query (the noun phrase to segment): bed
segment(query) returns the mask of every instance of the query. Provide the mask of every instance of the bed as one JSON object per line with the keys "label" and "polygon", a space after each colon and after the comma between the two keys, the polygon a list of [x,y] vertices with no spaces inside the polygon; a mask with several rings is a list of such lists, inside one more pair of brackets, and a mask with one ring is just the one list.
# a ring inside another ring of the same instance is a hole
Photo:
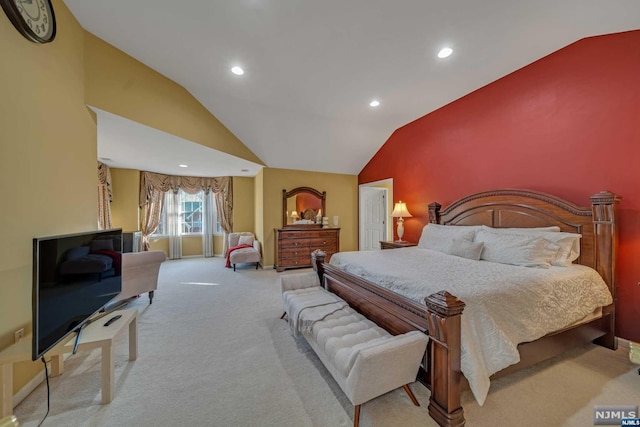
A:
{"label": "bed", "polygon": [[[554,196],[527,190],[505,189],[472,194],[457,201],[444,209],[437,203],[429,204],[429,223],[456,226],[487,226],[495,228],[527,228],[557,226],[563,232],[581,234],[580,254],[574,263],[589,267],[599,274],[610,292],[612,303],[602,307],[598,314],[570,326],[562,327],[533,341],[519,344],[517,348],[520,361],[496,373],[493,378],[533,364],[556,355],[570,348],[592,342],[614,349],[617,345],[615,337],[615,265],[617,245],[616,217],[619,197],[610,192],[601,192],[591,197],[591,207],[580,207]],[[314,253],[314,266],[325,288],[337,294],[360,312],[394,335],[417,329],[431,336],[418,378],[431,389],[429,413],[440,426],[462,426],[465,422],[460,396],[465,380],[461,373],[461,322],[466,303],[456,296],[453,287],[443,283],[440,291],[425,295],[424,304],[400,294],[337,266],[325,263],[322,253]],[[406,249],[395,249],[387,252],[402,251]]]}

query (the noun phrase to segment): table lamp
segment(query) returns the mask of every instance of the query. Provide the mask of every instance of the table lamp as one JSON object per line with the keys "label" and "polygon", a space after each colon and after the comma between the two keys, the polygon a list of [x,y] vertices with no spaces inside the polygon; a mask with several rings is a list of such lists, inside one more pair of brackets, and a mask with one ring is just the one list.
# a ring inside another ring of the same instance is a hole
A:
{"label": "table lamp", "polygon": [[403,242],[402,238],[404,233],[404,218],[413,216],[407,211],[406,203],[400,201],[395,203],[393,212],[392,213],[392,217],[398,218],[397,223],[397,228],[398,242]]}

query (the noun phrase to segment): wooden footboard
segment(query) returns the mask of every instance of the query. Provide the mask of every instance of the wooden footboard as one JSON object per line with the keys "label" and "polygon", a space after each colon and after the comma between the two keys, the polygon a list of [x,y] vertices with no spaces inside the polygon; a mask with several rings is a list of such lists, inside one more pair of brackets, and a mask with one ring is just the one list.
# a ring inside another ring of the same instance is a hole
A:
{"label": "wooden footboard", "polygon": [[426,297],[425,302],[428,310],[427,317],[429,323],[430,349],[430,359],[429,376],[431,380],[431,395],[428,409],[431,417],[441,426],[463,426],[465,422],[461,401],[461,317],[465,304],[445,290]]}
{"label": "wooden footboard", "polygon": [[347,301],[349,305],[380,326],[395,335],[414,330],[422,331],[431,337],[417,378],[431,390],[429,412],[431,416],[439,425],[449,427],[459,427],[465,424],[463,410],[461,406],[461,334],[460,317],[463,311],[465,304],[454,296],[444,291],[428,296],[423,307],[411,300],[323,262],[326,254],[320,250],[312,252],[312,263],[324,287]]}

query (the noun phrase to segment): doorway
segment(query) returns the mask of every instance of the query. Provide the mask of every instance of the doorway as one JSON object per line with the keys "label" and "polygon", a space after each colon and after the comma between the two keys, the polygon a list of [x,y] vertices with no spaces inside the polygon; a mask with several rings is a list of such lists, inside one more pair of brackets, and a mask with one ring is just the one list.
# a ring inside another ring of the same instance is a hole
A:
{"label": "doorway", "polygon": [[380,250],[380,242],[388,239],[390,227],[389,216],[389,202],[392,196],[393,180],[390,179],[359,185],[359,250]]}

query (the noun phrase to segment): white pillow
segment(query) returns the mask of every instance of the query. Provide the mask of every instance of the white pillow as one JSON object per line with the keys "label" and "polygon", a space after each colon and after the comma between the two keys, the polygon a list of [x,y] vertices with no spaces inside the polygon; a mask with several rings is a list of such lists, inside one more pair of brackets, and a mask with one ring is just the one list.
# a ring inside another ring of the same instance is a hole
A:
{"label": "white pillow", "polygon": [[507,233],[501,233],[485,229],[482,229],[476,233],[475,242],[484,242],[484,248],[482,252],[481,259],[492,262],[529,267],[536,267],[549,268],[551,264],[556,258],[561,247],[555,243],[540,237],[528,235],[522,235]]}
{"label": "white pillow", "polygon": [[543,238],[560,246],[560,250],[557,254],[556,258],[550,263],[555,266],[566,267],[571,265],[580,255],[580,242],[581,234],[561,232],[559,227],[523,228],[494,228],[483,226],[483,229],[498,233]]}
{"label": "white pillow", "polygon": [[482,251],[484,246],[484,242],[472,242],[467,240],[454,238],[449,246],[446,248],[445,252],[452,255],[469,259],[476,260],[476,261],[480,260]]}
{"label": "white pillow", "polygon": [[549,233],[543,237],[545,239],[555,243],[561,247],[556,258],[551,264],[555,266],[566,267],[571,266],[573,262],[580,256],[580,244],[581,234],[559,232],[561,233]]}
{"label": "white pillow", "polygon": [[249,245],[253,245],[254,237],[249,235],[244,235],[239,237],[238,245],[245,245],[243,244]]}
{"label": "white pillow", "polygon": [[476,232],[475,230],[468,227],[460,226],[449,226],[429,223],[424,227],[418,243],[418,247],[426,249],[431,249],[445,252],[451,244],[453,239],[472,241]]}

